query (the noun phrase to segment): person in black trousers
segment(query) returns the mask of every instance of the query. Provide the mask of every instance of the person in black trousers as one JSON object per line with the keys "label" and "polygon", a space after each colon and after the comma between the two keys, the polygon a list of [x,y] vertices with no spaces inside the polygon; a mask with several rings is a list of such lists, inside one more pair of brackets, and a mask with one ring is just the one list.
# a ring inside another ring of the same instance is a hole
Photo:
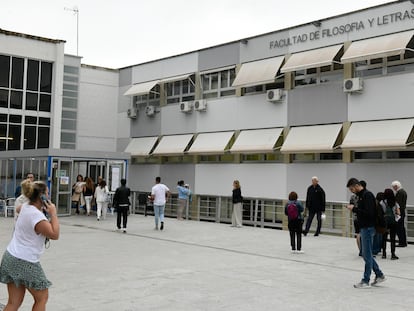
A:
{"label": "person in black trousers", "polygon": [[396,246],[401,247],[407,247],[407,236],[405,226],[406,209],[407,197],[407,193],[403,188],[400,182],[398,181],[393,181],[391,185],[395,193],[395,198],[400,208],[401,217],[398,221],[397,226],[397,232],[399,244]]}
{"label": "person in black trousers", "polygon": [[314,176],[312,179],[312,185],[309,186],[307,190],[306,203],[306,207],[308,210],[308,217],[305,229],[302,233],[306,236],[309,231],[312,222],[315,215],[317,216],[317,229],[314,235],[317,236],[321,233],[322,219],[322,214],[325,210],[326,199],[325,198],[325,192],[319,184],[318,177]]}
{"label": "person in black trousers", "polygon": [[[300,201],[297,200],[298,196],[296,192],[292,191],[288,196],[288,200],[289,200],[285,206],[285,213],[288,217],[288,226],[290,237],[291,249],[292,253],[303,253],[302,246],[302,238],[303,214],[304,208]],[[292,213],[289,216],[289,206],[296,209],[296,213],[293,213],[293,217],[291,217]]]}
{"label": "person in black trousers", "polygon": [[126,179],[121,179],[121,186],[116,189],[113,199],[113,204],[117,211],[117,229],[121,231],[121,216],[122,218],[122,222],[123,224],[122,229],[125,234],[126,232],[127,224],[127,220],[130,203],[129,198],[130,194],[130,190],[126,185]]}

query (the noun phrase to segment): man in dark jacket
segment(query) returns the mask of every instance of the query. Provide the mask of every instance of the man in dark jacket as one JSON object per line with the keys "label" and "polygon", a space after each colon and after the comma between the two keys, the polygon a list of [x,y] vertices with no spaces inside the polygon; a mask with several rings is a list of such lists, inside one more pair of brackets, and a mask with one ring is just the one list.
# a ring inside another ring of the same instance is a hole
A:
{"label": "man in dark jacket", "polygon": [[405,226],[406,209],[407,197],[407,193],[403,188],[400,182],[398,181],[393,181],[391,185],[395,193],[395,198],[400,208],[400,214],[401,218],[398,220],[397,227],[397,233],[399,242],[398,247],[406,247],[407,245],[407,238]]}
{"label": "man in dark jacket", "polygon": [[[376,233],[375,227],[376,223],[376,201],[375,197],[371,192],[364,188],[356,178],[350,178],[346,186],[352,193],[357,194],[358,202],[354,205],[350,204],[346,207],[355,213],[356,213],[360,229],[362,255],[365,262],[365,267],[363,277],[361,281],[353,286],[356,288],[368,288],[372,285],[375,285],[385,280],[385,277],[372,254],[373,240]],[[372,269],[376,275],[374,281],[370,284],[370,278]]]}
{"label": "man in dark jacket", "polygon": [[325,198],[325,192],[319,184],[318,177],[314,176],[312,179],[312,185],[308,187],[307,191],[306,202],[306,207],[308,210],[308,217],[305,229],[302,233],[306,236],[309,231],[312,221],[316,213],[317,219],[317,229],[314,235],[317,236],[321,233],[322,219],[322,214],[325,210],[326,199]]}
{"label": "man in dark jacket", "polygon": [[125,234],[126,232],[127,224],[127,220],[130,203],[129,198],[130,194],[130,190],[126,185],[126,179],[121,179],[121,187],[118,187],[115,192],[113,199],[113,204],[117,211],[117,227],[119,231],[121,228],[121,218],[122,216],[123,227],[122,225],[123,231]]}

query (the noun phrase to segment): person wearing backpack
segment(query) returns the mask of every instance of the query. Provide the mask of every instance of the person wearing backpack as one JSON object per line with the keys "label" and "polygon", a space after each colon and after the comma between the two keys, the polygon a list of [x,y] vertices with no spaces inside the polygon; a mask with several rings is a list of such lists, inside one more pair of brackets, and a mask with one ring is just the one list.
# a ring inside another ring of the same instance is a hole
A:
{"label": "person wearing backpack", "polygon": [[385,232],[383,236],[383,248],[382,246],[383,251],[382,258],[386,260],[386,248],[388,233],[390,234],[391,250],[391,259],[396,260],[400,258],[395,254],[396,242],[396,237],[398,225],[397,223],[400,216],[400,208],[397,202],[396,202],[394,193],[392,189],[388,188],[384,190],[384,198],[380,204],[384,212],[384,217],[387,230]]}
{"label": "person wearing backpack", "polygon": [[302,249],[302,238],[303,214],[304,208],[300,201],[297,200],[298,196],[296,192],[292,191],[288,197],[288,201],[285,207],[285,213],[288,217],[288,226],[290,237],[291,249],[292,253],[303,253]]}

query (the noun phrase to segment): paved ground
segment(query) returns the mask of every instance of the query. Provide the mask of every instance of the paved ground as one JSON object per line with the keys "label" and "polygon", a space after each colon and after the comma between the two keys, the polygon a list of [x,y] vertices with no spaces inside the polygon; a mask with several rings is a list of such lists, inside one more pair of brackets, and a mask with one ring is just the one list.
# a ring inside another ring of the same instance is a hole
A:
{"label": "paved ground", "polygon": [[[311,235],[304,238],[304,254],[290,254],[288,231],[245,227],[237,229],[224,224],[167,219],[165,231],[153,231],[153,216],[131,215],[127,234],[114,232],[115,217],[111,216],[105,221],[97,222],[94,217],[74,216],[61,218],[61,237],[59,241],[53,241],[43,256],[41,261],[47,275],[52,282],[47,310],[60,311],[75,311],[199,310],[414,310],[414,246],[397,250],[401,260],[377,259],[387,278],[386,282],[379,286],[364,290],[354,289],[352,285],[362,279],[363,261],[357,254],[354,239],[322,235],[318,237]],[[0,218],[0,251],[3,252],[9,240],[13,225],[12,218]],[[0,284],[0,305],[7,302],[6,286]],[[22,310],[31,310],[32,297],[27,293]]]}

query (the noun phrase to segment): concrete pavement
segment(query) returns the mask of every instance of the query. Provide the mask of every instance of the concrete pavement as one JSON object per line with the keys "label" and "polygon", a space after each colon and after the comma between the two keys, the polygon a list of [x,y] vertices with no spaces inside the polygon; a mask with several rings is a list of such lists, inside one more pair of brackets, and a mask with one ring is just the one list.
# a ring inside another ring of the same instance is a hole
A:
{"label": "concrete pavement", "polygon": [[[287,231],[249,227],[233,228],[228,225],[207,222],[183,221],[167,218],[164,231],[155,231],[153,216],[130,215],[127,234],[115,232],[115,217],[110,215],[107,220],[98,222],[94,216],[73,216],[60,218],[61,226],[61,239],[53,242],[40,259],[47,276],[53,283],[47,308],[54,311],[75,311],[199,310],[412,310],[414,306],[414,246],[397,249],[398,261],[376,259],[388,279],[382,285],[366,289],[354,289],[353,284],[361,280],[363,269],[363,260],[358,256],[354,239],[323,235],[316,237],[310,234],[302,239],[304,254],[294,254],[290,253],[289,236]],[[0,251],[3,252],[10,238],[13,226],[13,218],[0,218]],[[7,302],[6,285],[0,284],[0,305]],[[21,310],[30,310],[33,300],[28,292]]]}

